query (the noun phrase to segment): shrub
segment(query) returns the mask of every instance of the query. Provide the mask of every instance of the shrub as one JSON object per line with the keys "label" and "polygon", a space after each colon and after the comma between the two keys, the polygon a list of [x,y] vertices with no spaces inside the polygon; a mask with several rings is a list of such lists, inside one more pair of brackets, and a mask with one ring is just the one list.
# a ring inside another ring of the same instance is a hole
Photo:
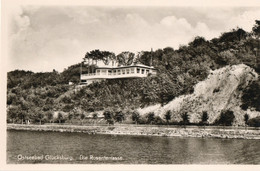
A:
{"label": "shrub", "polygon": [[187,112],[185,112],[181,114],[182,121],[180,123],[185,125],[188,124],[189,124],[189,116]]}
{"label": "shrub", "polygon": [[125,115],[122,110],[119,110],[115,112],[114,118],[116,122],[118,122],[123,123],[121,122],[125,119]]}
{"label": "shrub", "polygon": [[173,113],[169,110],[165,113],[164,117],[167,123],[168,124],[169,124],[169,120],[171,120],[172,114]]}
{"label": "shrub", "polygon": [[248,123],[249,126],[256,127],[260,127],[260,116],[257,117],[249,119],[247,123]]}
{"label": "shrub", "polygon": [[68,103],[67,104],[71,103],[71,98],[67,97],[69,96],[65,96],[60,100],[64,103]]}
{"label": "shrub", "polygon": [[218,125],[231,126],[235,118],[233,111],[228,110],[225,110],[221,111],[221,113],[220,118],[214,123]]}
{"label": "shrub", "polygon": [[111,110],[107,109],[106,109],[103,114],[104,115],[104,119],[106,120],[108,124],[114,124],[114,118],[113,120],[114,116],[113,118],[113,112]]}
{"label": "shrub", "polygon": [[164,120],[159,116],[155,116],[154,123],[155,124],[160,125],[164,124]]}
{"label": "shrub", "polygon": [[201,120],[199,124],[201,125],[205,125],[208,124],[208,115],[207,111],[203,111],[202,113]]}
{"label": "shrub", "polygon": [[140,117],[140,116],[139,112],[135,110],[135,111],[132,112],[132,120],[135,124],[139,123]]}
{"label": "shrub", "polygon": [[140,117],[138,121],[138,124],[146,124],[147,122],[146,118],[144,117]]}
{"label": "shrub", "polygon": [[155,119],[155,115],[154,112],[149,112],[147,116],[146,115],[147,121],[148,124],[152,124],[153,123]]}
{"label": "shrub", "polygon": [[248,124],[249,116],[250,115],[246,114],[244,116],[244,120],[246,126]]}
{"label": "shrub", "polygon": [[258,111],[260,111],[260,80],[259,78],[258,80],[251,82],[246,89],[246,90],[243,91],[242,99],[242,103],[241,107],[244,111],[245,110],[251,107],[251,108],[255,108]]}

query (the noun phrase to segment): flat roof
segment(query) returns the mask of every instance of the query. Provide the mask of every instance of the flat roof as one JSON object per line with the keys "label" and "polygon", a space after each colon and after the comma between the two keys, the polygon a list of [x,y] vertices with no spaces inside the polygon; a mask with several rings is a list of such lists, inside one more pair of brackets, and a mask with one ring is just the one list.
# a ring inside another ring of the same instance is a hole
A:
{"label": "flat roof", "polygon": [[120,69],[127,68],[136,67],[140,67],[152,69],[157,70],[152,66],[148,66],[140,64],[135,65],[124,66],[114,67],[110,66],[112,67],[109,66],[105,67],[98,67],[95,69]]}

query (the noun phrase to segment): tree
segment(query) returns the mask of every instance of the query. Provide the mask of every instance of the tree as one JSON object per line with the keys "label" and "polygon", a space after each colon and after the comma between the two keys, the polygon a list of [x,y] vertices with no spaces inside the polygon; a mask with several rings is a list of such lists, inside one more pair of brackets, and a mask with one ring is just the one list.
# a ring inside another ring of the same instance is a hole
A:
{"label": "tree", "polygon": [[23,110],[20,110],[18,114],[18,118],[21,119],[21,123],[23,124],[25,118],[25,114]]}
{"label": "tree", "polygon": [[165,113],[164,117],[167,123],[167,126],[169,124],[169,120],[171,120],[172,114],[173,113],[169,110]]}
{"label": "tree", "polygon": [[216,124],[226,126],[231,126],[235,118],[235,116],[233,112],[234,111],[228,110],[222,110],[220,116],[219,120],[217,120]]}
{"label": "tree", "polygon": [[138,123],[140,119],[140,115],[138,111],[136,111],[136,110],[132,112],[132,121],[136,122],[134,123],[137,124]]}
{"label": "tree", "polygon": [[18,116],[18,114],[19,110],[17,106],[13,106],[15,107],[10,107],[7,112],[7,115],[8,119],[12,120],[12,122],[13,124]]}
{"label": "tree", "polygon": [[248,125],[251,126],[256,127],[260,127],[260,116],[254,118],[252,118],[248,120]]}
{"label": "tree", "polygon": [[132,64],[134,59],[135,54],[131,52],[121,52],[121,53],[117,55],[117,58],[120,65],[127,66]]}
{"label": "tree", "polygon": [[250,107],[256,108],[255,109],[256,111],[260,111],[260,80],[259,78],[258,80],[254,81],[251,82],[243,92],[242,97],[242,103],[241,107],[244,111],[245,110]]}
{"label": "tree", "polygon": [[150,66],[152,62],[152,52],[148,51],[141,51],[143,52],[139,52],[136,57],[134,61],[134,64],[141,63],[145,65],[146,65]]}
{"label": "tree", "polygon": [[105,51],[100,52],[102,53],[102,57],[101,55],[104,64],[107,65],[108,65],[111,60],[112,60],[112,64],[113,62],[112,66],[114,64],[115,56],[115,54],[113,52]]}
{"label": "tree", "polygon": [[250,115],[246,114],[244,116],[245,128],[245,130],[248,123],[249,117],[249,116]]}
{"label": "tree", "polygon": [[60,112],[58,112],[58,120],[60,124],[61,122],[61,121],[63,118],[63,114]]}
{"label": "tree", "polygon": [[73,112],[69,112],[68,117],[68,119],[72,125]]}
{"label": "tree", "polygon": [[174,49],[171,47],[165,47],[163,50],[163,51],[165,54],[174,52]]}
{"label": "tree", "polygon": [[232,31],[223,33],[220,37],[219,40],[220,42],[224,42],[226,43],[230,42],[239,41],[247,36],[247,34],[244,30],[240,28],[235,28],[237,29],[232,29]]}
{"label": "tree", "polygon": [[191,41],[189,44],[191,46],[197,47],[200,46],[205,43],[206,43],[206,41],[204,37],[197,36],[196,38],[195,36],[195,38],[192,43]]}
{"label": "tree", "polygon": [[98,114],[97,113],[93,113],[92,116],[92,118],[96,121],[94,121],[95,123],[98,118]]}
{"label": "tree", "polygon": [[47,120],[51,123],[53,119],[53,113],[50,111],[48,111],[47,114]]}
{"label": "tree", "polygon": [[40,122],[40,126],[42,123],[42,121],[44,117],[44,114],[40,111],[38,111],[37,118]]}
{"label": "tree", "polygon": [[125,118],[124,114],[122,110],[119,110],[115,112],[115,114],[114,118],[116,121],[117,122],[122,123],[122,122]]}
{"label": "tree", "polygon": [[103,114],[104,115],[104,119],[106,120],[108,124],[113,124],[114,122],[114,118],[113,120],[114,116],[113,118],[113,113],[110,109],[106,109]]}
{"label": "tree", "polygon": [[185,130],[186,128],[186,124],[190,123],[189,122],[189,117],[188,112],[185,112],[181,114],[182,122],[184,124]]}
{"label": "tree", "polygon": [[155,116],[154,121],[155,124],[160,125],[164,124],[164,123],[163,119],[159,116]]}
{"label": "tree", "polygon": [[82,126],[83,124],[83,120],[84,122],[85,117],[84,113],[81,113],[80,117],[81,123]]}
{"label": "tree", "polygon": [[260,36],[260,20],[255,20],[255,24],[252,29],[252,32],[255,37],[259,38]]}
{"label": "tree", "polygon": [[154,120],[155,120],[155,116],[154,112],[149,112],[147,116],[146,117],[147,119],[147,123],[152,124],[153,124]]}
{"label": "tree", "polygon": [[207,111],[203,111],[202,114],[201,121],[203,125],[204,123],[204,128],[205,130],[205,126],[208,122],[208,117],[209,119]]}
{"label": "tree", "polygon": [[17,98],[15,94],[13,93],[8,93],[7,96],[7,105],[10,105],[14,103],[14,105],[16,101],[17,103]]}
{"label": "tree", "polygon": [[[89,61],[90,58],[92,62],[92,65],[94,65],[93,61],[94,62],[95,60],[97,65],[97,61],[101,59],[102,55],[103,56],[101,51],[98,49],[94,50],[91,51],[86,53],[85,58],[88,58],[88,68],[90,66]],[[92,68],[92,74],[94,72],[94,68]]]}

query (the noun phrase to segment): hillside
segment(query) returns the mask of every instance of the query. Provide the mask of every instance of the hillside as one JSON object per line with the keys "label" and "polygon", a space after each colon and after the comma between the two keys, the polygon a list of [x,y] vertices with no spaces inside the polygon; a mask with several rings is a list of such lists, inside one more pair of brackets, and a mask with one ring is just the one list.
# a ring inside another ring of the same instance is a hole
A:
{"label": "hillside", "polygon": [[[118,59],[119,63],[128,65],[133,62],[149,65],[152,64],[158,71],[157,75],[144,78],[122,79],[107,80],[84,87],[80,89],[76,89],[79,82],[80,70],[81,63],[70,66],[62,72],[53,71],[49,72],[35,73],[30,71],[18,70],[7,72],[7,122],[22,123],[29,120],[34,123],[49,122],[68,122],[73,118],[76,120],[84,120],[85,117],[97,113],[102,113],[109,110],[112,115],[112,120],[117,121],[115,114],[121,117],[120,122],[131,119],[131,113],[138,109],[142,115],[140,123],[150,123],[149,119],[145,117],[151,110],[161,117],[153,118],[160,123],[165,123],[164,113],[168,110],[173,110],[170,121],[180,121],[180,114],[186,112],[189,116],[191,122],[198,122],[200,114],[204,111],[209,115],[209,122],[214,123],[223,109],[235,114],[233,124],[241,125],[243,121],[243,114],[247,113],[251,119],[259,114],[251,111],[260,111],[260,79],[256,77],[260,72],[260,21],[257,20],[251,32],[245,32],[242,28],[237,28],[223,34],[219,37],[211,40],[206,40],[202,37],[196,37],[187,45],[183,45],[178,49],[174,49],[170,47],[153,51],[143,51],[134,58],[133,52],[123,52],[117,55],[111,52],[95,50],[86,53],[85,58],[93,62],[86,64],[82,64],[82,73],[88,73],[96,67],[97,60],[105,63],[110,60]],[[69,86],[69,82],[75,83]]]}
{"label": "hillside", "polygon": [[163,118],[163,116],[169,109],[174,113],[175,121],[181,121],[181,115],[182,111],[187,111],[190,115],[190,122],[197,123],[201,121],[201,115],[203,111],[207,112],[209,116],[208,122],[212,124],[218,119],[222,110],[229,110],[234,111],[235,117],[234,125],[244,125],[244,116],[247,112],[251,118],[258,116],[260,116],[260,112],[253,110],[248,109],[247,111],[242,110],[240,106],[241,106],[242,102],[241,98],[243,94],[243,91],[249,84],[251,82],[258,79],[258,74],[251,68],[243,64],[238,65],[228,66],[217,70],[211,71],[208,77],[204,80],[195,85],[194,90],[192,94],[180,96],[176,98],[164,106],[159,105],[150,106],[139,110],[140,113],[144,115],[150,112],[153,112]]}

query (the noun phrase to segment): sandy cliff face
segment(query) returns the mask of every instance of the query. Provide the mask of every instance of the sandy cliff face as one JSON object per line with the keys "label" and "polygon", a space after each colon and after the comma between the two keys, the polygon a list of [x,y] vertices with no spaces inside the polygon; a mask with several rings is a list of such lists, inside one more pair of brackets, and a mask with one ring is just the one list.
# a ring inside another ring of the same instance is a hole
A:
{"label": "sandy cliff face", "polygon": [[228,109],[233,111],[236,118],[233,124],[236,125],[243,125],[244,123],[243,119],[245,112],[249,114],[250,118],[260,115],[260,112],[252,111],[251,110],[245,111],[240,108],[241,102],[241,98],[243,90],[251,81],[255,80],[258,76],[256,72],[251,68],[243,64],[238,65],[229,66],[213,71],[212,70],[206,80],[202,81],[195,85],[193,94],[178,97],[173,100],[166,105],[162,107],[159,105],[150,106],[139,110],[140,113],[144,115],[149,112],[154,111],[156,115],[163,116],[167,110],[171,110],[173,113],[173,120],[180,121],[181,119],[180,113],[185,110],[189,113],[191,122],[199,122],[201,117],[202,111],[207,111],[209,116],[209,122],[212,123],[220,116],[221,110],[226,110]]}

